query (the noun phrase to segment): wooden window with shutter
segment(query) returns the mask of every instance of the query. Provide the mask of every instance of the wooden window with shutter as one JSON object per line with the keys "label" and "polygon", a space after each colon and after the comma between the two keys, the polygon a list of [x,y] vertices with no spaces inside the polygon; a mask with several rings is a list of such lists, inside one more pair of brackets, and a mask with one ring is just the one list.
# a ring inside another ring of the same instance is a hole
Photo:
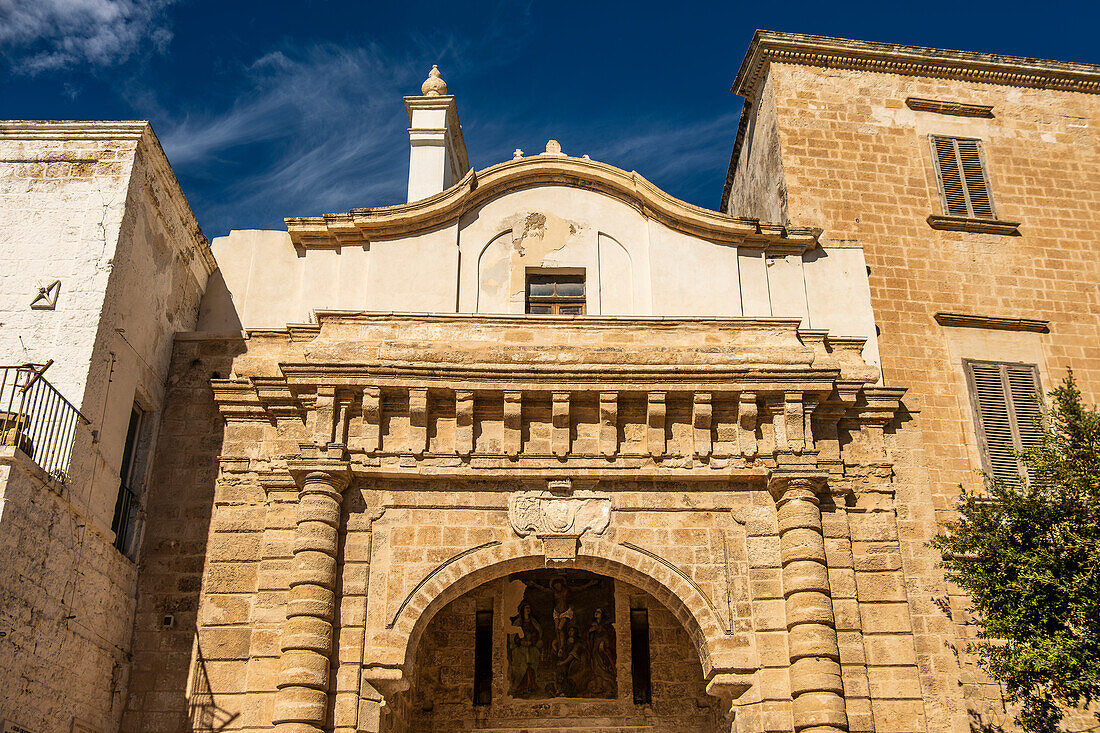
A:
{"label": "wooden window with shutter", "polygon": [[1015,452],[1036,445],[1041,437],[1037,422],[1041,416],[1041,389],[1036,365],[964,360],[964,364],[977,426],[977,431],[985,471],[994,478],[1003,481],[1016,481],[1024,470],[1024,465],[1015,457]]}
{"label": "wooden window with shutter", "polygon": [[584,274],[567,274],[540,272],[528,272],[526,279],[526,312],[530,314],[583,315],[585,311],[586,299]]}
{"label": "wooden window with shutter", "polygon": [[932,135],[930,139],[944,215],[981,219],[996,219],[992,196],[980,141],[976,139]]}

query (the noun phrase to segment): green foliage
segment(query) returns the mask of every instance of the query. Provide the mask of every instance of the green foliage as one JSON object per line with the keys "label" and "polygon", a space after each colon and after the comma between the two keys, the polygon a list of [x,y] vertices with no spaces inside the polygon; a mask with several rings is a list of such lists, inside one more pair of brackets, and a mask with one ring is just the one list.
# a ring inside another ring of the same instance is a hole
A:
{"label": "green foliage", "polygon": [[968,647],[987,671],[1004,685],[1008,699],[1021,707],[1015,722],[1031,733],[1055,733],[1062,718],[1061,705],[1076,705],[1100,698],[1100,413],[1084,408],[1071,371],[1060,386],[1051,392],[1051,407],[1043,422],[1041,442],[1019,455],[1031,476],[1010,483],[987,479],[983,494],[963,493],[958,504],[959,520],[948,524],[932,545],[941,551],[947,576],[969,593],[980,640]]}

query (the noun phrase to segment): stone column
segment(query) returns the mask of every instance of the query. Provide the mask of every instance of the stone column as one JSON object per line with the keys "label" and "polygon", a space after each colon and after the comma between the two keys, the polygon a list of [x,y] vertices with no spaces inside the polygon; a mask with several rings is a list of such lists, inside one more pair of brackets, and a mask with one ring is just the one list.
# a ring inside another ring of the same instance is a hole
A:
{"label": "stone column", "polygon": [[848,730],[837,639],[831,598],[818,492],[825,484],[825,475],[805,468],[793,469],[778,467],[769,478],[769,488],[777,504],[780,547],[790,661],[789,674],[793,704],[794,729],[800,733],[835,733]]}
{"label": "stone column", "polygon": [[324,730],[328,707],[334,616],[336,604],[337,559],[342,492],[349,482],[351,472],[343,461],[322,459],[291,464],[291,470],[300,486],[287,613],[281,641],[282,663],[272,721],[280,733],[319,733]]}

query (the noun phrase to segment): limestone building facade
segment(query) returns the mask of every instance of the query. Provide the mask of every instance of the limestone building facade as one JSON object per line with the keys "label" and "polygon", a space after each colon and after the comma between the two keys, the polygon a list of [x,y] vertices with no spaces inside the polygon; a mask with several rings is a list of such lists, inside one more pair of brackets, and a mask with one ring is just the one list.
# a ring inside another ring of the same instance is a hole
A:
{"label": "limestone building facade", "polygon": [[[973,723],[1006,723],[998,691],[965,656],[965,602],[945,582],[926,543],[975,469],[1006,471],[1006,442],[1027,440],[1026,399],[1073,367],[1089,399],[1098,396],[1098,269],[1089,234],[1097,198],[1100,67],[762,32],[754,38],[733,89],[746,100],[719,212],[684,204],[634,173],[564,152],[558,142],[479,171],[470,169],[456,103],[437,68],[405,103],[410,125],[408,203],[288,220],[283,231],[235,231],[206,245],[148,127],[79,125],[22,123],[1,128],[0,144],[17,148],[6,171],[5,223],[16,233],[51,207],[80,212],[85,228],[57,225],[88,258],[87,238],[120,243],[108,266],[65,258],[74,278],[87,278],[84,316],[47,321],[7,276],[0,344],[24,388],[67,362],[55,385],[77,412],[70,471],[51,475],[23,434],[29,409],[14,409],[4,436],[2,528],[20,527],[10,607],[1,607],[0,673],[13,682],[0,697],[0,717],[24,730],[371,732],[453,731],[966,732]],[[43,546],[103,574],[109,593],[89,581],[48,583]],[[48,645],[73,634],[77,617],[89,632],[50,659],[27,653],[32,633]],[[47,499],[69,526],[85,525],[78,544],[27,508]],[[88,604],[116,604],[93,621],[73,612],[72,592]],[[52,258],[25,268],[51,297]],[[78,328],[64,349],[50,349],[42,329]],[[120,272],[145,268],[141,298]],[[80,167],[100,154],[123,172]],[[119,362],[119,338],[145,368]],[[61,654],[104,660],[80,671]],[[37,352],[21,355],[15,345],[38,333]],[[132,500],[141,510],[122,523],[117,508]],[[100,202],[108,185],[130,194]],[[103,551],[86,560],[89,535]]]}

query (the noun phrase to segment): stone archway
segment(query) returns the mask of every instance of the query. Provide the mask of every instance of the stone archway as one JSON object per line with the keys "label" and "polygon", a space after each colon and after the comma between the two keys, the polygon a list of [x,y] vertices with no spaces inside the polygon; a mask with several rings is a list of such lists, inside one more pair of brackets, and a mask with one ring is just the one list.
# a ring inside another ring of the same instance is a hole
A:
{"label": "stone archway", "polygon": [[[585,537],[573,561],[551,566],[585,571],[617,580],[643,591],[668,610],[685,632],[698,659],[707,693],[728,701],[736,698],[748,688],[757,665],[755,649],[733,634],[708,599],[682,571],[643,550],[596,537]],[[447,605],[477,587],[511,575],[548,567],[541,542],[533,537],[488,544],[440,566],[422,580],[402,602],[385,629],[373,629],[369,635],[364,660],[364,678],[388,699],[408,689],[418,646],[431,620]]]}
{"label": "stone archway", "polygon": [[[440,608],[425,625],[410,656],[409,689],[395,698],[382,730],[391,733],[449,730],[536,731],[547,733],[615,730],[680,731],[687,733],[712,733],[729,729],[728,706],[707,694],[701,664],[686,628],[665,605],[646,592],[626,582],[578,570],[550,567],[509,575],[475,586]],[[556,578],[569,585],[569,619],[561,633],[570,640],[559,646],[551,585]],[[523,628],[533,644],[522,647]],[[520,606],[526,607],[528,623],[521,621]],[[633,669],[644,659],[644,672]],[[528,601],[541,605],[536,614]],[[479,673],[474,667],[488,660]],[[484,633],[479,650],[477,634]]]}

